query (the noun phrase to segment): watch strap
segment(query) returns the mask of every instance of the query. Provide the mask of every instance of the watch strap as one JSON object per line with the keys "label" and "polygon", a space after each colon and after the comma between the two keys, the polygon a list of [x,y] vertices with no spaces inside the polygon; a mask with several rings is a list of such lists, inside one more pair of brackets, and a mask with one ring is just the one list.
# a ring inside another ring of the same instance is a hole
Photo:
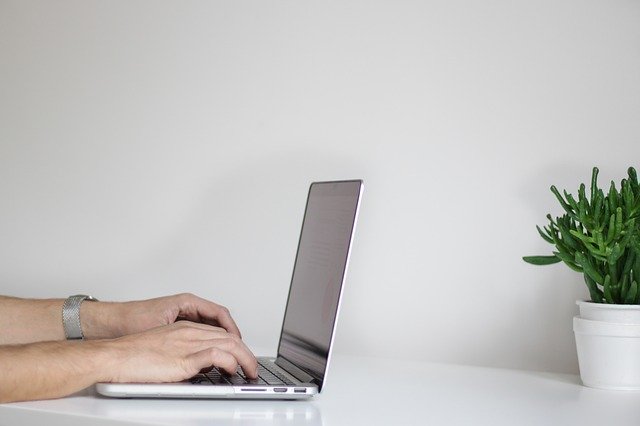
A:
{"label": "watch strap", "polygon": [[97,299],[87,295],[74,295],[67,298],[63,304],[62,313],[62,319],[65,335],[68,340],[75,340],[84,339],[84,337],[81,326],[80,317],[80,306],[85,300],[92,301],[97,301]]}

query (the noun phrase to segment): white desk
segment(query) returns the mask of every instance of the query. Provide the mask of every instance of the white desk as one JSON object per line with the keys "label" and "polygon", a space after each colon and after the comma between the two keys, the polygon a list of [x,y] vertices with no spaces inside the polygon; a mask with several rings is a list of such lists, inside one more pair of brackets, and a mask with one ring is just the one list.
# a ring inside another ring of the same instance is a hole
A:
{"label": "white desk", "polygon": [[458,425],[462,424],[485,425],[640,425],[640,392],[603,391],[582,387],[577,376],[498,369],[425,363],[398,363],[383,359],[335,356],[324,393],[311,401],[122,400],[99,397],[91,388],[71,397],[57,400],[28,402],[0,405],[0,425],[41,425],[51,426],[144,424],[167,425],[337,425]]}

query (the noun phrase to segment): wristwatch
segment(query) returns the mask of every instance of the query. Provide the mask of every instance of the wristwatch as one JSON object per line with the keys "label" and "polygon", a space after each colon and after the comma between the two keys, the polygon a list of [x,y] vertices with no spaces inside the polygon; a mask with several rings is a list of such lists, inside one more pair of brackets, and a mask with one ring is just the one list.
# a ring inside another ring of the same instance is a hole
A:
{"label": "wristwatch", "polygon": [[74,295],[67,298],[63,304],[62,313],[62,318],[65,335],[68,340],[77,340],[84,339],[84,337],[81,326],[80,317],[80,307],[83,301],[97,301],[97,299],[87,295]]}

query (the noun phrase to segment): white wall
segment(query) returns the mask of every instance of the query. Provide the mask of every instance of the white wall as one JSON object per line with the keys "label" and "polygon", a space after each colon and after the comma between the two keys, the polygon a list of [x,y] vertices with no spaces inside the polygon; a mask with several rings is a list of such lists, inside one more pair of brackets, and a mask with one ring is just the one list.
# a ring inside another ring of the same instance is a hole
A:
{"label": "white wall", "polygon": [[638,165],[640,129],[640,4],[636,1],[337,1],[129,2],[0,0],[0,293],[22,296],[61,296],[83,291],[107,300],[122,300],[191,291],[230,306],[250,345],[275,348],[308,185],[312,180],[363,177],[366,187],[336,346],[338,352],[568,372],[578,371],[571,326],[575,299],[588,296],[580,277],[561,266],[537,268],[522,263],[521,256],[551,252],[534,230],[548,212],[561,213],[547,187],[553,183],[574,191],[599,164],[603,181],[622,178],[628,165]]}

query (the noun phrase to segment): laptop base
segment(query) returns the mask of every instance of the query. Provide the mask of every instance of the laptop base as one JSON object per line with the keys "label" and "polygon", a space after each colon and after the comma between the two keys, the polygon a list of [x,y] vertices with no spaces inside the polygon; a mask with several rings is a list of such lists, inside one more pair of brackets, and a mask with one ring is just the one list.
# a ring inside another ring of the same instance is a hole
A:
{"label": "laptop base", "polygon": [[[96,391],[101,395],[118,398],[161,398],[216,399],[268,399],[289,400],[306,399],[310,398],[318,393],[318,388],[315,384],[295,382],[291,385],[280,384],[274,385],[244,383],[231,385],[225,383],[215,384],[206,379],[198,380],[194,378],[180,382],[172,383],[96,383]],[[260,364],[275,366],[273,357],[259,357]]]}

